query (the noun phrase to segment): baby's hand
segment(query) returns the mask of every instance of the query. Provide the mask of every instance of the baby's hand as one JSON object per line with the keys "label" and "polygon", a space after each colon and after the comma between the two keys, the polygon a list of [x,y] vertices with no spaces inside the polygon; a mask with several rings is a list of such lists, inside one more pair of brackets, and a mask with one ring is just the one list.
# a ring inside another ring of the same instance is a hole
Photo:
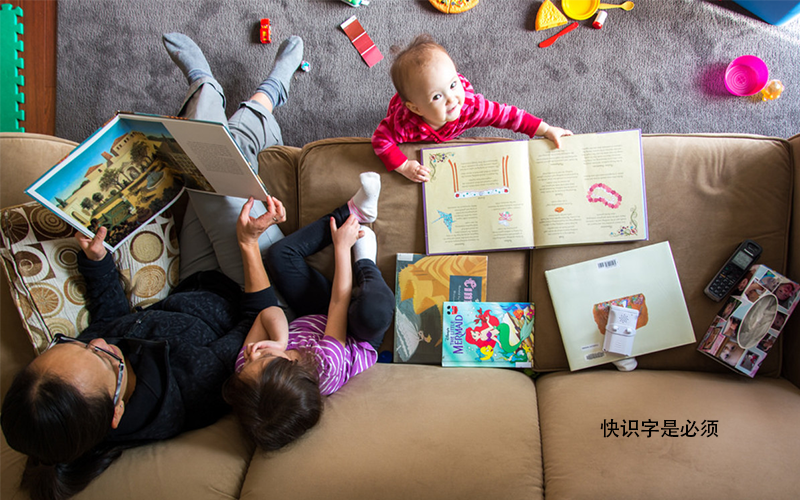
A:
{"label": "baby's hand", "polygon": [[409,159],[402,165],[395,170],[400,173],[410,180],[417,182],[426,182],[430,180],[430,170],[426,167],[415,160],[411,160]]}
{"label": "baby's hand", "polygon": [[75,232],[75,237],[86,256],[93,261],[100,261],[104,259],[107,253],[107,251],[103,244],[104,239],[107,234],[107,227],[101,226],[97,231],[93,239],[79,232]]}
{"label": "baby's hand", "polygon": [[561,141],[558,139],[563,136],[569,136],[574,135],[572,131],[558,127],[550,126],[546,132],[545,131],[544,137],[550,140],[555,144],[556,148],[561,148]]}

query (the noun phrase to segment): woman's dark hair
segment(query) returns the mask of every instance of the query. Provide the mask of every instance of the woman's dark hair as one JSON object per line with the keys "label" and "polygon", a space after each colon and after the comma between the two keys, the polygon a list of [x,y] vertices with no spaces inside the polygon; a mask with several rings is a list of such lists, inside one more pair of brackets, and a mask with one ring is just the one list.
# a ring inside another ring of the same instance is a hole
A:
{"label": "woman's dark hair", "polygon": [[14,379],[3,401],[0,424],[10,447],[28,456],[20,487],[29,491],[33,500],[49,500],[66,499],[84,489],[92,480],[106,469],[121,453],[120,449],[101,445],[110,430],[114,412],[113,400],[110,395],[104,394],[88,397],[79,392],[75,387],[58,377],[38,372],[28,365]]}
{"label": "woman's dark hair", "polygon": [[323,407],[316,368],[313,362],[304,355],[301,360],[293,361],[278,356],[264,367],[257,381],[234,373],[223,386],[223,397],[232,407],[246,433],[258,446],[267,451],[275,451],[296,440],[319,421]]}

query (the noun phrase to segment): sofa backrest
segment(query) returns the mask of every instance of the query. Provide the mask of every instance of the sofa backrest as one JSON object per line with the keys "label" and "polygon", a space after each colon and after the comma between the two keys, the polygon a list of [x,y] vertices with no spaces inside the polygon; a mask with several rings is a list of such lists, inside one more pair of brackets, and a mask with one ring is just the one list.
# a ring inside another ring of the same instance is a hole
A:
{"label": "sofa backrest", "polygon": [[[543,271],[663,241],[670,242],[697,341],[701,340],[722,305],[705,297],[703,288],[733,250],[744,238],[756,239],[764,249],[760,262],[781,273],[787,273],[794,174],[793,152],[788,141],[752,135],[645,135],[643,141],[650,238],[648,242],[537,249],[530,251],[489,253],[489,301],[532,300],[536,307],[535,334],[535,369],[541,371],[569,370]],[[383,182],[378,219],[374,225],[379,244],[379,267],[390,286],[394,286],[395,253],[402,252],[424,253],[421,187],[396,173],[388,173],[372,151],[370,140],[358,138],[333,138],[311,143],[287,156],[287,148],[269,149],[260,156],[261,176],[276,196],[298,201],[298,212],[285,223],[287,232],[312,221],[348,199],[358,187],[358,173],[365,171],[380,172]],[[640,367],[725,372],[729,369],[696,351],[696,343],[640,357]],[[781,368],[781,342],[777,343],[759,371],[759,376],[777,376]],[[416,158],[420,149],[431,144],[406,144],[401,146],[408,157]],[[290,173],[297,168],[297,192],[291,191]],[[330,253],[316,264],[323,270],[330,269]],[[389,331],[383,348],[391,350],[393,334]],[[473,139],[459,142],[473,142],[504,139]],[[799,274],[789,274],[789,278],[800,279]]]}
{"label": "sofa backrest", "polygon": [[[790,259],[789,251],[800,247],[800,232],[790,228],[794,194],[794,167],[800,164],[800,136],[788,140],[736,135],[646,135],[643,139],[650,231],[649,242],[489,253],[488,299],[494,301],[532,300],[536,306],[535,337],[535,369],[542,371],[569,369],[544,276],[545,270],[662,241],[670,241],[697,340],[701,339],[721,306],[702,295],[704,286],[740,241],[752,237],[765,248],[760,262],[795,280],[800,280],[800,258]],[[358,189],[358,174],[365,171],[379,172],[383,181],[378,220],[373,226],[379,239],[378,264],[389,286],[394,287],[395,254],[399,252],[424,253],[421,187],[394,173],[387,172],[372,151],[370,140],[362,138],[325,139],[299,148],[280,146],[263,151],[259,156],[260,174],[270,192],[285,202],[290,212],[282,228],[287,233],[318,218],[348,199]],[[33,134],[1,133],[0,138],[0,206],[5,207],[31,201],[22,191],[75,146],[74,142]],[[3,278],[0,300],[2,311],[0,334],[0,395],[4,394],[13,375],[34,356]],[[793,315],[758,373],[760,377],[781,374],[782,349],[786,350],[784,374],[800,385],[800,335],[800,314]],[[641,368],[696,370],[726,372],[727,368],[696,352],[694,344],[640,357]],[[332,263],[330,252],[322,255],[315,264],[327,273]],[[425,143],[401,146],[408,157],[416,157]],[[388,331],[382,349],[392,349],[393,333]],[[457,141],[467,143],[488,139]]]}

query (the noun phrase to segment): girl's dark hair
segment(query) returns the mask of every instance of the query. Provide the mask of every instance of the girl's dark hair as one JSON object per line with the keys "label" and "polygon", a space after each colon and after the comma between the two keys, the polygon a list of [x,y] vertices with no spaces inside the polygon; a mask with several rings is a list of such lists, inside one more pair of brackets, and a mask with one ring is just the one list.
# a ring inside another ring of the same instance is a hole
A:
{"label": "girl's dark hair", "polygon": [[296,440],[319,421],[323,407],[315,363],[304,354],[301,360],[294,361],[279,357],[268,363],[256,381],[236,373],[228,379],[223,387],[223,397],[232,407],[246,433],[258,446],[267,451],[275,451]]}
{"label": "girl's dark hair", "polygon": [[88,397],[79,392],[75,387],[58,377],[38,372],[28,365],[14,379],[3,401],[0,424],[9,446],[28,456],[21,483],[22,488],[28,490],[33,500],[55,500],[66,499],[82,490],[121,454],[121,449],[101,445],[110,430],[114,412],[113,399],[107,394]]}
{"label": "girl's dark hair", "polygon": [[403,101],[407,101],[408,92],[407,83],[411,74],[415,73],[419,67],[429,62],[431,57],[430,54],[435,51],[439,51],[445,54],[449,53],[428,34],[420,34],[406,48],[400,49],[396,46],[392,46],[390,50],[396,55],[390,69],[390,73],[393,84],[398,94]]}

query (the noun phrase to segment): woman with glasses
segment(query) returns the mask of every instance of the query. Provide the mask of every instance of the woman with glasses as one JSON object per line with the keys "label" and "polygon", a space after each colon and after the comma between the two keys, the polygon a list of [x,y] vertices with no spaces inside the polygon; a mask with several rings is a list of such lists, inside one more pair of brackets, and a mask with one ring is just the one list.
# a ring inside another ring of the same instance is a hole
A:
{"label": "woman with glasses", "polygon": [[[9,446],[29,456],[21,482],[34,499],[65,499],[82,490],[128,448],[212,424],[231,409],[222,399],[222,385],[232,373],[240,347],[260,310],[277,302],[271,288],[264,287],[259,278],[265,275],[262,256],[266,233],[280,234],[276,224],[285,221],[285,209],[279,200],[271,198],[258,210],[252,200],[226,199],[233,210],[215,206],[202,215],[206,198],[192,198],[181,235],[182,282],[165,299],[142,310],[131,311],[112,257],[102,245],[107,231],[101,227],[93,240],[76,234],[81,250],[77,265],[85,279],[90,325],[75,339],[56,335],[49,347],[17,375],[3,401],[0,423]],[[270,111],[285,102],[288,83],[302,59],[303,43],[293,36],[281,45],[269,77],[227,124],[251,165],[257,165],[256,154],[262,149],[280,142],[280,131]],[[163,35],[164,46],[190,82],[190,91],[181,114],[189,118],[224,120],[224,97],[199,48],[188,37],[177,33]],[[221,238],[228,247],[227,253],[211,242]]]}

